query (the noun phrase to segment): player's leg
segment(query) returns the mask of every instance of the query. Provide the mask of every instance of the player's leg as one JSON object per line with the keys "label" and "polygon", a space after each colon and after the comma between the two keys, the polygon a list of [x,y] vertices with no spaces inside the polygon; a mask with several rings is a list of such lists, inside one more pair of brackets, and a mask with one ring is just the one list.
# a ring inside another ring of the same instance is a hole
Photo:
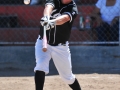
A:
{"label": "player's leg", "polygon": [[64,81],[74,90],[81,90],[81,88],[76,78],[75,77],[75,76],[72,72],[71,57],[70,51],[69,50],[69,46],[68,45],[66,46],[58,46],[54,48],[53,46],[54,49],[52,55],[53,60],[56,67],[60,75],[63,80]]}
{"label": "player's leg", "polygon": [[35,75],[35,79],[34,77],[35,81],[35,86],[36,90],[43,90],[44,82],[45,78],[45,74],[49,73],[49,62],[51,58],[49,50],[49,46],[47,52],[43,52],[42,49],[42,39],[41,41],[38,37],[36,44],[35,45],[35,53],[36,61],[36,65],[34,69]]}
{"label": "player's leg", "polygon": [[81,88],[77,79],[76,78],[73,84],[69,84],[70,87],[74,90],[81,90]]}
{"label": "player's leg", "polygon": [[36,71],[35,74],[35,78],[34,76],[35,82],[35,90],[43,90],[44,83],[45,79],[45,72],[41,71]]}

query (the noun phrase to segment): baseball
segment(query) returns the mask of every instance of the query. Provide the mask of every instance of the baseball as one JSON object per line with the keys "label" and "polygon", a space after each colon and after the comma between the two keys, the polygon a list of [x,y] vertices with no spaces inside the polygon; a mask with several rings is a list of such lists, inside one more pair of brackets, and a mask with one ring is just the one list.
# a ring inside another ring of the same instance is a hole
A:
{"label": "baseball", "polygon": [[28,5],[30,2],[30,0],[24,0],[24,4]]}
{"label": "baseball", "polygon": [[47,48],[44,48],[42,49],[44,53],[45,52],[47,51]]}

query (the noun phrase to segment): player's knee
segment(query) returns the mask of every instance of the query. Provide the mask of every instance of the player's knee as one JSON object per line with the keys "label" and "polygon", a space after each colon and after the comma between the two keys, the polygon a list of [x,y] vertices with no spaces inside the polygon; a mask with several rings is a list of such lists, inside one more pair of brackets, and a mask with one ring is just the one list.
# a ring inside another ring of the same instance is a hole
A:
{"label": "player's knee", "polygon": [[75,77],[71,78],[63,78],[62,76],[63,81],[67,84],[73,84],[75,80]]}
{"label": "player's knee", "polygon": [[35,74],[37,70],[38,71],[42,71],[46,73],[45,74],[46,76],[49,72],[49,69],[44,68],[40,65],[36,65],[34,69]]}

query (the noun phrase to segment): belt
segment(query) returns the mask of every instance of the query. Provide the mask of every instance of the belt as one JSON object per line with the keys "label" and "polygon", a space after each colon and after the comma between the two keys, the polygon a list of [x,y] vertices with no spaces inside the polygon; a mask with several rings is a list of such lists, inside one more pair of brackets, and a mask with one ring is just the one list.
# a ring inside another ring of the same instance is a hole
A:
{"label": "belt", "polygon": [[48,43],[49,45],[54,46],[66,46],[66,43],[62,43],[54,44]]}
{"label": "belt", "polygon": [[[54,43],[48,43],[49,45],[54,46],[66,46],[66,42],[62,43],[58,43],[52,44]],[[42,40],[41,36],[39,39]]]}

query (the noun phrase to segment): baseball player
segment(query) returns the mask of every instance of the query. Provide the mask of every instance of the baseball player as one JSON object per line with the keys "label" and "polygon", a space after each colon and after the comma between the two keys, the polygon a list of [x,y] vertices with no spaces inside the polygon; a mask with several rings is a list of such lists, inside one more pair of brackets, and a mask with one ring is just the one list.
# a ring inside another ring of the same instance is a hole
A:
{"label": "baseball player", "polygon": [[[73,0],[46,0],[45,4],[45,8],[43,13],[43,17],[41,19],[40,23],[41,23],[39,36],[37,40],[35,45],[35,49],[36,65],[34,69],[35,73],[35,84],[36,90],[43,90],[45,78],[45,75],[49,73],[49,61],[52,59],[57,69],[60,76],[65,83],[69,85],[72,90],[81,90],[79,83],[72,72],[71,55],[69,47],[69,42],[68,42],[70,35],[73,22],[78,13],[76,4],[75,3]],[[46,28],[47,46],[47,50],[44,51],[43,48],[44,27],[46,27],[45,30]]]}

